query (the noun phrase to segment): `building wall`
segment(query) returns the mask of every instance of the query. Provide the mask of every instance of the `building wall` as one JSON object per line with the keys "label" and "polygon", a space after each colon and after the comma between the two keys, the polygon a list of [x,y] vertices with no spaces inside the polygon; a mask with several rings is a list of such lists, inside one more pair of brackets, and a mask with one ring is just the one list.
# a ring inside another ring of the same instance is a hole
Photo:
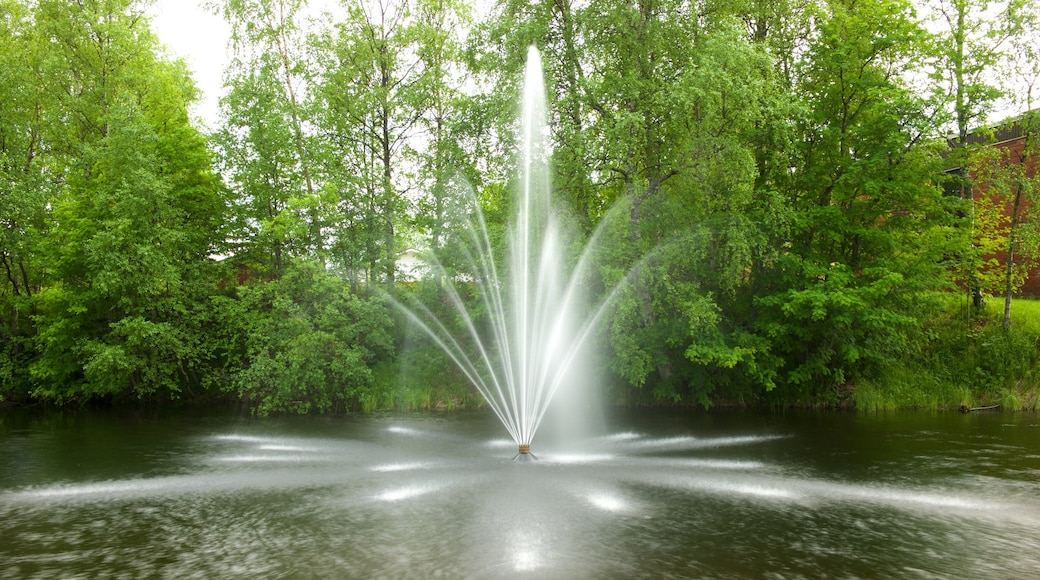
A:
{"label": "building wall", "polygon": [[[1027,140],[1019,124],[996,132],[993,137],[998,140],[990,146],[1000,149],[1001,154],[1001,162],[1005,164],[1018,164],[1022,162]],[[1035,267],[1029,273],[1024,284],[1019,289],[1015,295],[1023,297],[1040,297],[1040,267]],[[1035,214],[1036,210],[1028,200],[1023,198],[1020,203],[1019,212],[1019,222],[1039,218]],[[1001,212],[1007,221],[1004,227],[1008,228],[1014,210],[1013,197],[1002,200]],[[1005,271],[1007,260],[1007,253],[1005,248],[985,258],[997,258],[1001,274]],[[1034,154],[1032,158],[1026,159],[1026,178],[1032,178],[1037,175],[1037,158]],[[988,193],[987,184],[983,181],[976,181],[975,186],[980,193]],[[1016,265],[1021,263],[1019,252],[1026,249],[1020,246],[1016,250]],[[1030,248],[1035,252],[1038,248]]]}

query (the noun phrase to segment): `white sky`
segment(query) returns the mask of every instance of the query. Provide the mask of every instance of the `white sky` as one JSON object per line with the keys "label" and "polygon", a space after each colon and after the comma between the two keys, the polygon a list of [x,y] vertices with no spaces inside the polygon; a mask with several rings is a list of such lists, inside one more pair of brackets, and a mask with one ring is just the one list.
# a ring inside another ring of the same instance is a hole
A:
{"label": "white sky", "polygon": [[[148,12],[153,16],[152,27],[172,56],[185,59],[192,72],[197,86],[202,92],[201,98],[192,111],[209,129],[217,128],[219,118],[219,99],[223,93],[223,73],[230,58],[230,30],[222,18],[203,7],[207,0],[156,0]],[[338,9],[338,0],[310,0],[303,16],[316,16],[327,10],[335,13]]]}
{"label": "white sky", "polygon": [[174,57],[183,58],[192,71],[194,80],[202,93],[192,112],[209,128],[216,128],[218,119],[218,102],[222,92],[222,82],[223,72],[228,60],[230,31],[221,18],[202,7],[204,0],[157,0],[150,11],[153,17],[152,28]]}
{"label": "white sky", "polygon": [[[223,91],[222,84],[223,72],[229,59],[229,28],[222,18],[210,12],[201,5],[207,0],[156,0],[149,12],[153,15],[153,28],[173,56],[185,59],[193,74],[193,78],[202,93],[192,112],[207,128],[217,128],[219,119],[219,99]],[[335,0],[311,0],[311,9],[315,14],[324,9],[332,8],[336,4]],[[1005,112],[994,114],[995,119],[1006,116]],[[478,6],[493,3],[477,2]]]}

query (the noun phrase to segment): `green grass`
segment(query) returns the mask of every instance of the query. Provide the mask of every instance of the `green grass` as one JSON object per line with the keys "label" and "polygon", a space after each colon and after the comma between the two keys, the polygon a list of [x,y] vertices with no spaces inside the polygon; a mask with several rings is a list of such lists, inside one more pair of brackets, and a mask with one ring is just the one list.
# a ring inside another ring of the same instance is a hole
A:
{"label": "green grass", "polygon": [[943,410],[999,404],[1009,411],[1038,410],[1040,404],[1040,299],[1015,299],[1012,304],[1010,329],[1003,329],[1003,299],[989,298],[982,312],[972,314],[963,295],[950,294],[939,297],[939,308],[924,321],[916,350],[905,353],[882,369],[874,380],[861,382],[856,385],[855,404],[859,410],[876,412],[899,409],[936,409]]}
{"label": "green grass", "polygon": [[[1012,301],[1011,308],[1011,330],[1040,337],[1040,300],[1032,299],[1017,298]],[[998,322],[1002,320],[1003,314],[1004,300],[992,298],[986,302],[985,309],[987,315],[995,318]]]}

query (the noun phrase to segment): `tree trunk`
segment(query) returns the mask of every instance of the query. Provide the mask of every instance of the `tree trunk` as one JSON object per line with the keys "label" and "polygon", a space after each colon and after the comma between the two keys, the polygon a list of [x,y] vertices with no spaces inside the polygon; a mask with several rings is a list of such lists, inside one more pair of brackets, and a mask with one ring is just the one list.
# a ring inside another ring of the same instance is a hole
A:
{"label": "tree trunk", "polygon": [[[1014,184],[1014,193],[1011,220],[1008,237],[1008,244],[1005,275],[1005,287],[1003,325],[1004,330],[1010,329],[1010,314],[1014,288],[1013,283],[1014,264],[1013,260],[1015,255],[1023,189],[1022,183],[1016,180]],[[1019,161],[1021,172],[1021,177],[1025,178],[1028,167],[1026,167],[1031,135],[1027,135]]]}
{"label": "tree trunk", "polygon": [[[299,114],[299,105],[292,79],[292,65],[289,54],[288,41],[285,37],[285,22],[284,3],[279,2],[279,20],[278,27],[279,33],[276,38],[277,46],[283,69],[285,86],[289,102],[289,110],[296,153],[304,177],[306,190],[309,204],[314,195],[314,188],[309,163],[305,150],[305,146],[301,120]],[[321,231],[320,214],[320,206],[316,204],[311,211],[311,240],[320,263],[324,265],[325,261]]]}

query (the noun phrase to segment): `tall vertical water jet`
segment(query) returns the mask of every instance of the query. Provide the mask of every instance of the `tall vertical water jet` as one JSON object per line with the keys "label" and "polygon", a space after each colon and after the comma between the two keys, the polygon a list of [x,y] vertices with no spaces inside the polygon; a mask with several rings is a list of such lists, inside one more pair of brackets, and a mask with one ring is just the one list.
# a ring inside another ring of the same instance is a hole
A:
{"label": "tall vertical water jet", "polygon": [[[566,268],[564,251],[569,239],[553,207],[549,170],[550,147],[546,115],[546,99],[540,56],[535,46],[528,50],[521,104],[520,145],[518,153],[519,177],[515,214],[509,230],[506,267],[499,269],[480,205],[469,190],[469,222],[466,229],[465,275],[452,275],[435,260],[432,265],[441,280],[461,327],[454,332],[426,306],[418,303],[402,308],[448,355],[482,395],[517,444],[516,461],[532,460],[531,443],[555,393],[560,389],[603,307],[589,312],[580,293],[580,281],[576,275],[587,258],[588,246],[575,267]],[[460,294],[459,286],[467,285],[475,295],[474,315]]]}
{"label": "tall vertical water jet", "polygon": [[528,51],[522,97],[521,134],[521,190],[517,220],[513,234],[512,276],[519,278],[514,284],[513,338],[518,350],[515,373],[520,400],[517,406],[519,416],[518,458],[530,454],[530,447],[545,395],[543,382],[549,370],[545,365],[557,363],[552,361],[553,350],[546,348],[553,337],[543,332],[543,325],[563,324],[563,312],[552,312],[548,308],[552,296],[557,295],[557,271],[561,265],[555,224],[551,219],[551,186],[549,181],[545,94],[540,55],[532,45]]}

